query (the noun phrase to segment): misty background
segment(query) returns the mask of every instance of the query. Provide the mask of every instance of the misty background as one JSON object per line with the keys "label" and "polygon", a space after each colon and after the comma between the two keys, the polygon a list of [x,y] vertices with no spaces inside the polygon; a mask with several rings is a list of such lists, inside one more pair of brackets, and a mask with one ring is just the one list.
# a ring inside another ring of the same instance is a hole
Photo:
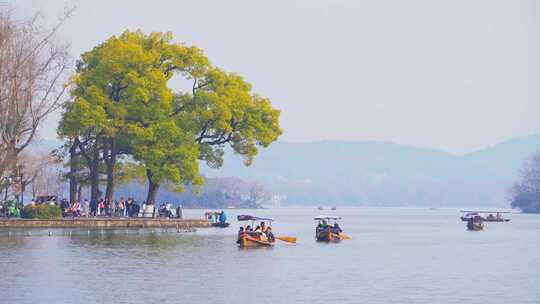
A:
{"label": "misty background", "polygon": [[[73,59],[110,37],[125,30],[172,31],[176,40],[202,47],[216,66],[244,75],[258,93],[271,99],[274,106],[282,110],[281,121],[284,133],[279,142],[262,151],[252,167],[244,169],[239,159],[229,155],[222,171],[204,170],[208,176],[233,176],[260,180],[293,203],[401,204],[445,205],[474,203],[505,206],[505,195],[523,162],[539,149],[540,118],[540,3],[536,1],[485,0],[465,1],[396,1],[293,0],[285,1],[94,1],[8,1],[20,14],[29,16],[41,10],[45,21],[53,24],[67,7],[76,7],[75,13],[60,30],[61,39],[71,42]],[[53,143],[59,114],[52,117],[41,131],[42,140]]]}

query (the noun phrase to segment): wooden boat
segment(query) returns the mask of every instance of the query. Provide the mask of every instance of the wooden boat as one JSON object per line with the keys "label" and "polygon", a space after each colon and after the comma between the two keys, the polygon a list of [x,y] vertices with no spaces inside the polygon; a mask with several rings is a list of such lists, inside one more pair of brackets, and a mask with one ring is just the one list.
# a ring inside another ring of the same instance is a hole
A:
{"label": "wooden boat", "polygon": [[225,221],[227,221],[227,217],[225,211],[217,212],[207,211],[209,212],[205,212],[205,219],[206,219],[212,222],[210,226],[220,228],[225,228],[229,226],[231,224]]}
{"label": "wooden boat", "polygon": [[324,229],[316,228],[316,240],[320,242],[340,242],[341,240],[339,233],[333,233],[332,228],[328,228]]}
{"label": "wooden boat", "polygon": [[[462,210],[461,212],[464,213],[460,218],[462,221],[467,222],[471,219],[477,217],[477,216],[481,217],[484,222],[508,222],[512,220],[508,218],[503,218],[502,215],[504,213],[509,213],[511,212],[489,211],[466,211]],[[489,214],[486,216],[482,216],[482,214],[486,214],[487,213]],[[496,214],[495,216],[492,214]]]}
{"label": "wooden boat", "polygon": [[[242,248],[270,247],[274,246],[275,239],[270,240],[264,237],[262,233],[255,231],[244,231],[244,227],[241,227],[238,235],[237,244]],[[251,221],[251,226],[249,227],[254,227],[255,222],[264,222],[266,226],[271,227],[271,224],[274,220],[270,218],[265,218],[252,216],[248,215],[240,215],[237,217],[238,221]]]}
{"label": "wooden boat", "polygon": [[229,227],[230,223],[226,222],[215,222],[217,223],[212,223],[212,227],[222,228],[226,228]]}
{"label": "wooden boat", "polygon": [[472,218],[467,222],[467,228],[468,230],[477,231],[483,230],[484,226],[483,220],[481,216],[477,216]]}
{"label": "wooden boat", "polygon": [[251,232],[241,232],[238,237],[237,244],[242,248],[266,247],[271,247],[274,245],[275,241],[267,241],[261,240],[259,235],[257,234],[259,233]]}
{"label": "wooden boat", "polygon": [[507,218],[503,218],[500,216],[494,216],[491,214],[487,215],[489,216],[483,217],[483,221],[488,222],[508,222],[512,219]]}
{"label": "wooden boat", "polygon": [[328,216],[320,215],[322,216],[315,217],[314,220],[319,221],[315,230],[315,237],[317,241],[322,242],[340,242],[342,238],[341,239],[340,233],[342,232],[341,229],[337,223],[337,219],[338,220],[342,218],[335,216]]}

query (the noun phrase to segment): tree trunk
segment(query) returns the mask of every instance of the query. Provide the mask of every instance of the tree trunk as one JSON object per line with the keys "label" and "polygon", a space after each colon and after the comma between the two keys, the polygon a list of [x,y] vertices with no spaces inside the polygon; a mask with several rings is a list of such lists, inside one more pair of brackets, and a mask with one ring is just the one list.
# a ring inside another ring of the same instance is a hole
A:
{"label": "tree trunk", "polygon": [[78,202],[82,202],[82,183],[80,183],[78,184],[77,193],[77,200]]}
{"label": "tree trunk", "polygon": [[98,201],[99,199],[100,194],[99,187],[99,152],[97,148],[93,150],[93,157],[89,166],[90,176],[91,197],[91,201]]}
{"label": "tree trunk", "polygon": [[160,184],[154,181],[152,171],[149,169],[146,170],[149,185],[147,199],[145,204],[149,204],[154,205],[155,203],[156,198],[160,185]]}
{"label": "tree trunk", "polygon": [[97,203],[100,195],[99,186],[99,170],[100,158],[99,141],[102,139],[98,136],[93,144],[93,147],[87,148],[78,140],[76,140],[79,149],[81,154],[84,158],[88,167],[89,172],[90,188],[90,203]]}
{"label": "tree trunk", "polygon": [[69,187],[70,203],[74,203],[76,199],[77,189],[77,185],[78,183],[76,177],[76,170],[75,161],[77,157],[76,152],[76,143],[73,143],[69,150],[70,154],[70,162],[69,183]]}
{"label": "tree trunk", "polygon": [[36,195],[37,191],[36,190],[35,185],[36,184],[32,183],[32,199],[34,200],[36,199]]}
{"label": "tree trunk", "polygon": [[112,138],[108,140],[108,144],[106,146],[109,148],[105,150],[109,151],[108,152],[105,158],[107,177],[107,181],[105,195],[105,200],[112,200],[114,196],[115,186],[114,177],[114,173],[117,153],[116,148],[116,142],[114,138]]}

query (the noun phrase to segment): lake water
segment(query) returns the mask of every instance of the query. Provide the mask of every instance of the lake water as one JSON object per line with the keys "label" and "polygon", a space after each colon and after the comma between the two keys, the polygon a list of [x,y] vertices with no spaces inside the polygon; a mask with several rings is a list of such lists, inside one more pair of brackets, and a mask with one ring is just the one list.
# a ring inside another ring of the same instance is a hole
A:
{"label": "lake water", "polygon": [[[56,230],[50,237],[47,230],[32,231],[32,236],[25,236],[23,231],[13,231],[11,236],[4,230],[0,230],[1,303],[161,303],[438,303],[540,303],[540,215],[513,214],[510,223],[489,223],[486,230],[478,232],[466,231],[457,210],[438,210],[395,208],[344,208],[324,212],[342,216],[341,226],[352,239],[338,244],[315,243],[313,217],[321,212],[313,208],[283,208],[252,211],[235,210],[228,213],[233,225],[226,229],[200,229],[194,233],[151,231],[100,231]],[[240,212],[275,217],[274,234],[298,236],[298,245],[289,245],[281,242],[273,248],[259,249],[238,249],[235,243],[238,224],[233,217]],[[203,210],[185,210],[186,217],[201,217]]]}

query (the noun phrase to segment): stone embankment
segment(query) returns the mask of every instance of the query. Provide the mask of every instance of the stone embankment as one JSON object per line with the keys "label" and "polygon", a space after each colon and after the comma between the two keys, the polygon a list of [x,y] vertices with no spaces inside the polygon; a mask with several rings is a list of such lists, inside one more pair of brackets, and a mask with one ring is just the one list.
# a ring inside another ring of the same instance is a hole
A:
{"label": "stone embankment", "polygon": [[35,219],[0,219],[0,229],[7,228],[23,228],[27,229],[32,228],[74,228],[97,229],[114,229],[137,228],[173,228],[180,229],[203,228],[211,227],[211,222],[207,220],[189,219],[171,219],[149,218],[76,218],[74,219],[51,219],[47,220]]}

